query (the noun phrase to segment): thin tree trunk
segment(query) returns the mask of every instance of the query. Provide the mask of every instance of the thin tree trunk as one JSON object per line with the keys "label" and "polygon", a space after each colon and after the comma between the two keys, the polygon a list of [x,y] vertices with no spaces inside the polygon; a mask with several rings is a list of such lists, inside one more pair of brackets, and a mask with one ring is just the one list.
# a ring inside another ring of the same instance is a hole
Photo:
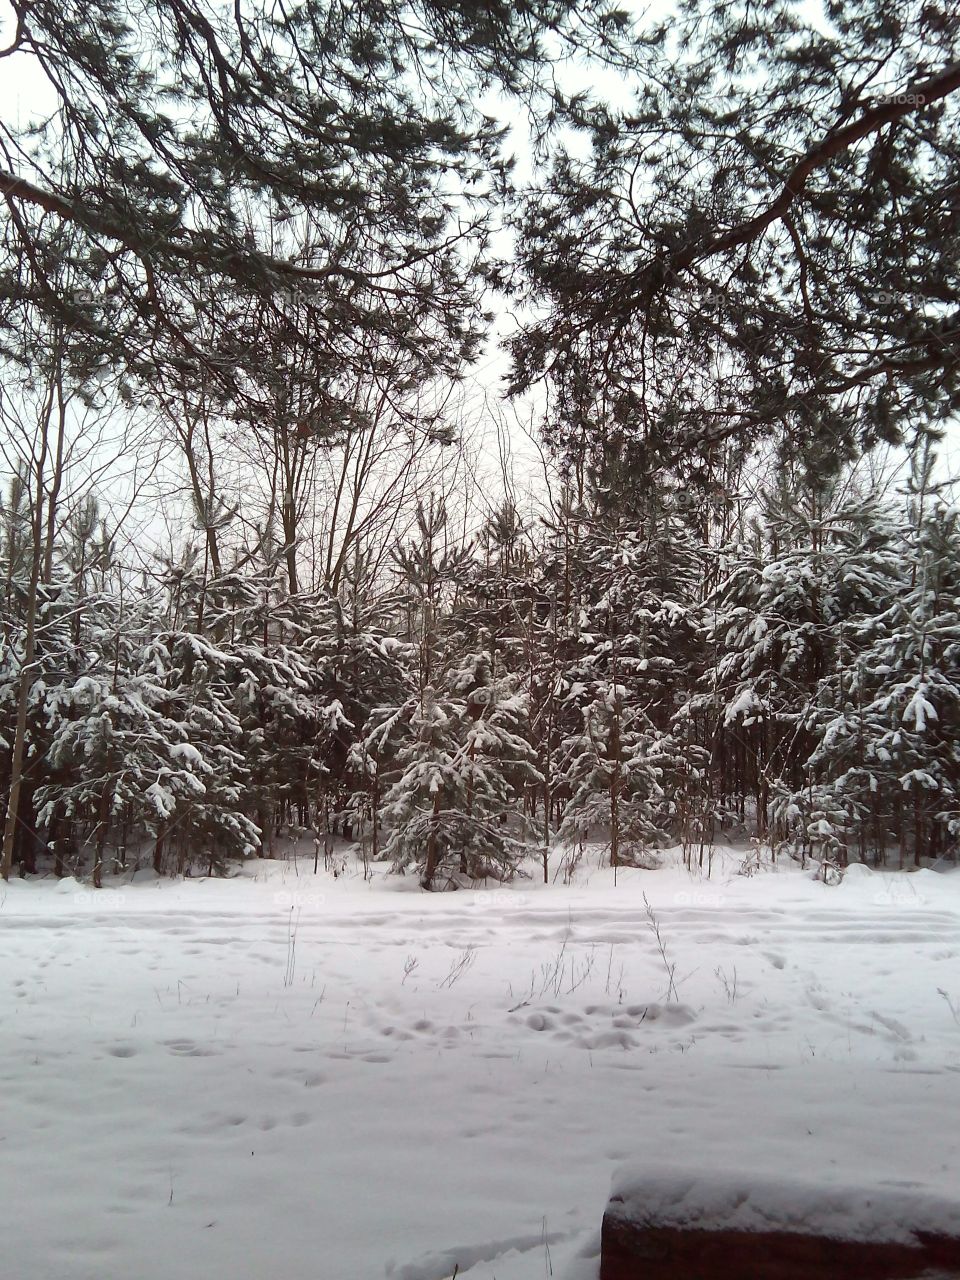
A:
{"label": "thin tree trunk", "polygon": [[38,593],[42,564],[43,495],[42,480],[46,449],[46,431],[44,430],[40,457],[37,463],[38,481],[33,523],[33,541],[30,578],[26,608],[23,662],[20,669],[17,707],[11,765],[11,778],[0,863],[0,876],[7,882],[11,872],[18,824],[20,820],[20,804],[23,784],[29,699],[36,675],[36,628],[38,605]]}
{"label": "thin tree trunk", "polygon": [[425,889],[431,889],[438,865],[438,842],[437,831],[441,800],[440,793],[438,792],[434,795],[433,809],[426,851],[425,866],[421,883]]}

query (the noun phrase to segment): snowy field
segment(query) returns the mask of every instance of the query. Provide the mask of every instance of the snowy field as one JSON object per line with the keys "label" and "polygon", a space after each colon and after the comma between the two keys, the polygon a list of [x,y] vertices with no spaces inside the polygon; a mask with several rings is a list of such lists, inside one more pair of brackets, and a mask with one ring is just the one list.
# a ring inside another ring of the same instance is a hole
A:
{"label": "snowy field", "polygon": [[521,1280],[594,1278],[600,1218],[618,1165],[804,1177],[817,1185],[926,1189],[960,1199],[960,873],[882,875],[854,867],[840,886],[826,887],[794,867],[742,878],[732,853],[703,881],[681,871],[583,871],[573,888],[522,881],[507,889],[425,895],[411,879],[314,876],[307,863],[251,863],[232,881],[158,881],[145,876],[97,893],[73,882],[15,882],[0,891],[0,1194],[5,1211],[3,1277],[36,1280],[378,1280]]}

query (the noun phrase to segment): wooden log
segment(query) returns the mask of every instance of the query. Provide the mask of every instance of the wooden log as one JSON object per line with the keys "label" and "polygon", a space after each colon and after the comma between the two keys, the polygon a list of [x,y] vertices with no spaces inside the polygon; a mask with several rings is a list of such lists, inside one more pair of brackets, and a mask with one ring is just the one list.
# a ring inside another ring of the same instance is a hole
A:
{"label": "wooden log", "polygon": [[921,1277],[960,1280],[960,1203],[923,1195],[917,1189],[894,1187],[854,1188],[742,1176],[716,1178],[632,1169],[618,1175],[602,1223],[600,1280],[910,1280]]}

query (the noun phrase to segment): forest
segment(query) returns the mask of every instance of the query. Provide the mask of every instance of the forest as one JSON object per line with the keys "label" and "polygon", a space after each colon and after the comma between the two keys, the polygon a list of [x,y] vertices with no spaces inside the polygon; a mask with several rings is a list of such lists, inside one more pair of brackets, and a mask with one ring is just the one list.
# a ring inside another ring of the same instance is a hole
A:
{"label": "forest", "polygon": [[0,522],[0,795],[3,805],[2,875],[103,878],[147,866],[167,875],[226,874],[234,864],[307,846],[329,870],[341,841],[436,890],[525,875],[568,878],[587,841],[601,839],[610,867],[654,867],[668,845],[705,870],[719,839],[837,873],[850,862],[904,868],[956,863],[960,828],[960,517],[949,470],[960,389],[960,26],[952,4],[831,0],[815,20],[788,3],[680,4],[660,21],[595,0],[222,6],[186,0],[13,4],[0,63],[32,81],[0,126],[0,420],[4,482]]}

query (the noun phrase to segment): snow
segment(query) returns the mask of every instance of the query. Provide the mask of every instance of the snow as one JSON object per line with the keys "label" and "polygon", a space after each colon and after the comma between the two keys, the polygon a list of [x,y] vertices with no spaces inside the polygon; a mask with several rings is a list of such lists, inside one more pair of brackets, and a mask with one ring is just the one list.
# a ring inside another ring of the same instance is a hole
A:
{"label": "snow", "polygon": [[787,1177],[777,1178],[745,1171],[699,1174],[647,1164],[623,1166],[613,1178],[612,1194],[619,1202],[612,1211],[636,1224],[702,1229],[720,1228],[748,1232],[782,1232],[854,1241],[914,1244],[920,1234],[955,1235],[960,1231],[960,1197],[952,1200],[930,1194],[924,1187],[897,1179],[872,1187],[846,1185],[827,1178],[815,1183]]}
{"label": "snow", "polygon": [[927,719],[935,721],[939,718],[935,706],[926,698],[926,688],[925,684],[920,684],[910,699],[903,713],[904,722],[913,721],[916,731],[921,734],[925,731]]}
{"label": "snow", "polygon": [[737,695],[726,708],[724,715],[724,724],[729,725],[746,715],[756,707],[760,707],[761,703],[754,689],[749,685],[740,690]]}
{"label": "snow", "polygon": [[[749,1214],[793,1204],[797,1219],[812,1221],[836,1191],[843,1230],[863,1229],[876,1196],[909,1194],[935,1215],[960,1198],[960,1127],[955,1122],[960,1070],[960,875],[951,870],[879,875],[859,867],[830,887],[792,865],[740,877],[741,853],[719,853],[710,878],[693,878],[675,864],[654,872],[596,869],[599,851],[591,847],[572,887],[521,880],[506,888],[428,895],[409,877],[347,875],[311,875],[306,862],[249,862],[235,879],[168,881],[143,873],[98,892],[74,881],[15,881],[0,890],[0,1194],[6,1210],[3,1275],[47,1280],[316,1279],[450,1280],[540,1280],[595,1280],[600,1221],[615,1172],[626,1164],[634,1185],[661,1184],[664,1203],[725,1210],[749,1169]],[[647,897],[665,947],[661,956],[643,898]]]}
{"label": "snow", "polygon": [[205,763],[201,754],[191,743],[177,743],[169,746],[168,751],[171,758],[182,763],[189,769],[201,772],[209,772],[209,767]]}

